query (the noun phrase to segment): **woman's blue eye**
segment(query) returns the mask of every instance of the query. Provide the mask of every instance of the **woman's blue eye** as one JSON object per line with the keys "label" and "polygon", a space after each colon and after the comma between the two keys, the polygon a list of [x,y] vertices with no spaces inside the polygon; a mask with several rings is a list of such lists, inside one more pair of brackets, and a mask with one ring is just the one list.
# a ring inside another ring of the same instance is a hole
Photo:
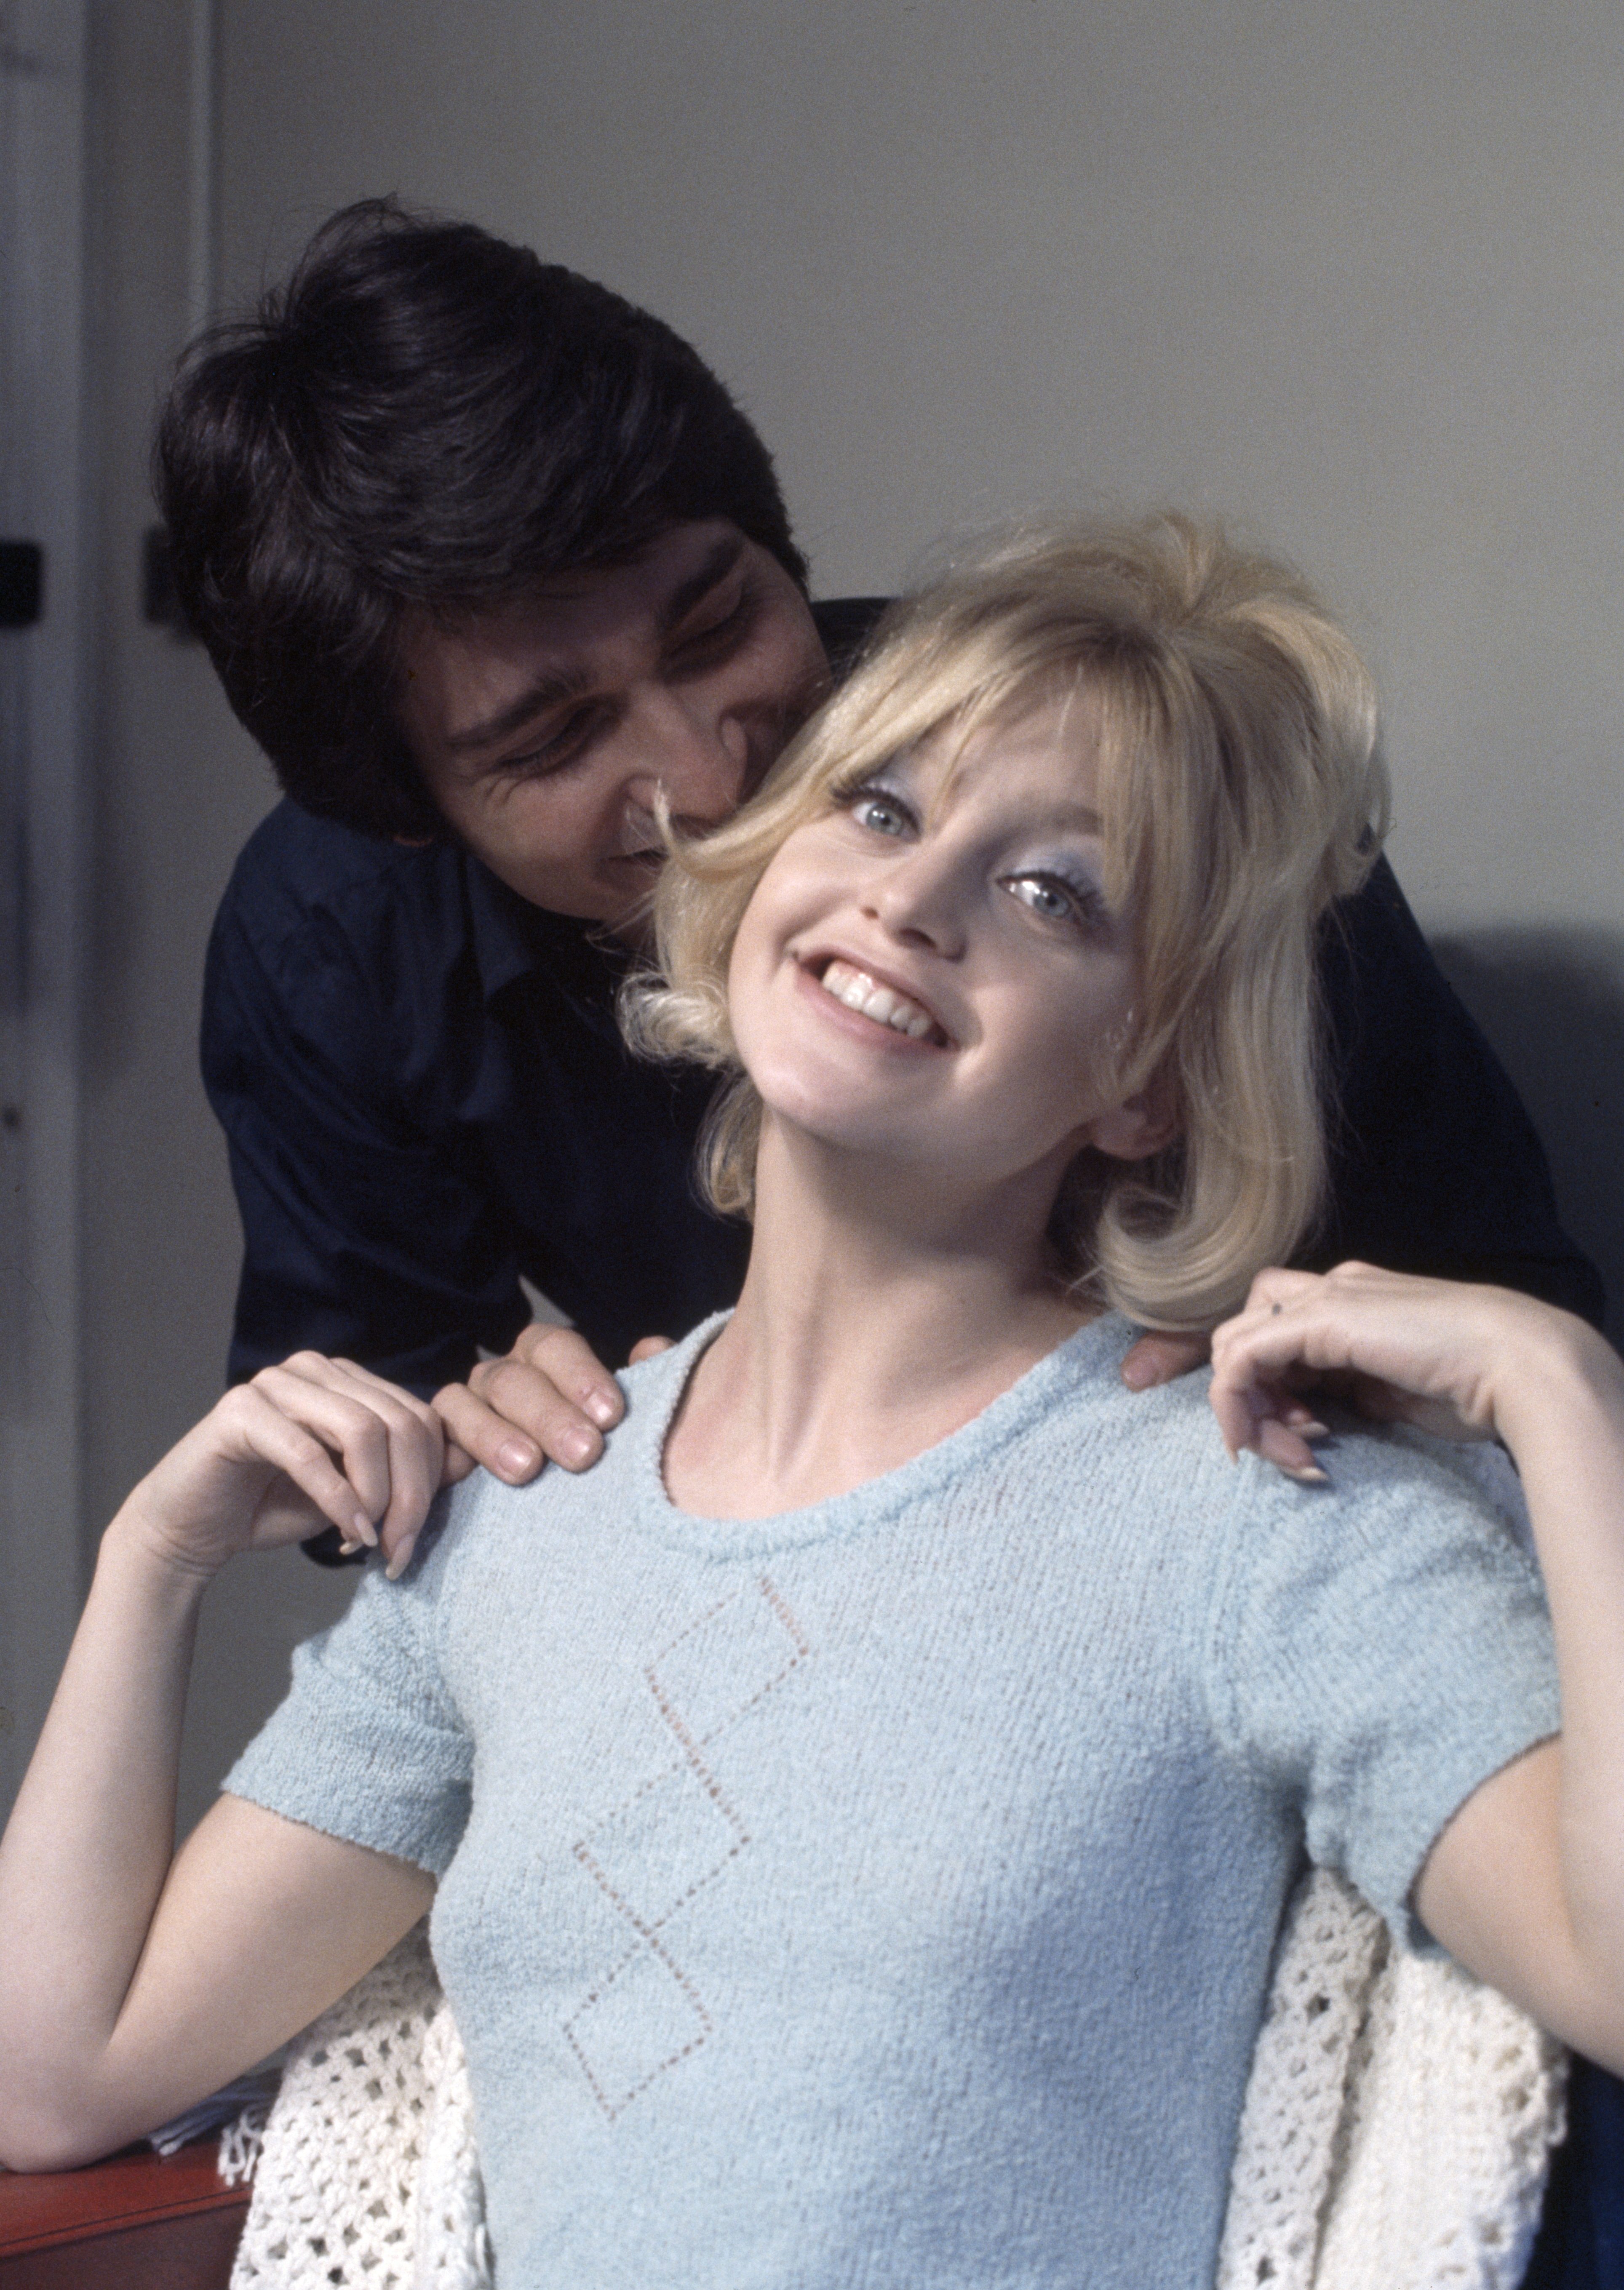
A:
{"label": "woman's blue eye", "polygon": [[1063,875],[1004,875],[1004,888],[1042,923],[1066,923],[1074,930],[1109,930],[1112,915],[1099,888],[1092,882],[1071,882]]}
{"label": "woman's blue eye", "polygon": [[1076,893],[1071,887],[1051,877],[1033,875],[1009,878],[1006,886],[1017,900],[1040,917],[1058,920],[1073,918],[1080,914],[1080,901]]}
{"label": "woman's blue eye", "polygon": [[912,825],[912,813],[900,799],[881,789],[866,787],[858,789],[847,799],[852,817],[858,825],[876,833],[894,837],[905,835]]}

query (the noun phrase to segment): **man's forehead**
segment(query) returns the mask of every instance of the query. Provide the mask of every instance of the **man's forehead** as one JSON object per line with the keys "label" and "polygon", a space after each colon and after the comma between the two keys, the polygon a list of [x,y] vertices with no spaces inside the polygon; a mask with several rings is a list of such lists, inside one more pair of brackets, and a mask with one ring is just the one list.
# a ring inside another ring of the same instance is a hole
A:
{"label": "man's forehead", "polygon": [[588,564],[560,571],[538,583],[531,593],[537,603],[566,605],[618,596],[652,597],[702,581],[708,585],[725,575],[747,548],[744,534],[729,521],[717,519],[665,526],[633,554],[608,564]]}
{"label": "man's forehead", "polygon": [[567,573],[489,609],[449,615],[416,609],[403,616],[398,640],[405,728],[449,752],[476,751],[508,734],[549,705],[565,703],[603,675],[615,673],[627,643],[640,659],[650,639],[660,640],[733,572],[749,545],[739,529],[723,519],[667,527],[627,564]]}
{"label": "man's forehead", "polygon": [[498,656],[516,646],[564,655],[624,628],[652,621],[660,629],[673,626],[733,572],[750,546],[741,531],[724,519],[666,526],[635,556],[620,563],[560,572],[498,603],[460,608],[410,607],[400,618],[396,650],[408,673],[428,647],[438,650],[447,640],[460,653]]}

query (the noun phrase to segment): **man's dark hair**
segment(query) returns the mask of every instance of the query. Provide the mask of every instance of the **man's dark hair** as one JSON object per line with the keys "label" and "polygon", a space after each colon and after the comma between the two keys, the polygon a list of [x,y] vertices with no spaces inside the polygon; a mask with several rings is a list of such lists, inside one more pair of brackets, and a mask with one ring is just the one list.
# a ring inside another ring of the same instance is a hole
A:
{"label": "man's dark hair", "polygon": [[441,618],[498,608],[564,572],[626,564],[674,523],[725,517],[805,583],[770,457],[748,420],[693,350],[661,322],[595,284],[472,226],[414,216],[392,201],[365,201],[338,212],[316,233],[284,288],[268,293],[255,319],[212,330],[182,356],[157,431],[153,466],[181,607],[209,651],[236,714],[269,756],[284,791],[308,810],[376,833],[418,837],[443,829],[394,722],[398,621],[413,607]]}

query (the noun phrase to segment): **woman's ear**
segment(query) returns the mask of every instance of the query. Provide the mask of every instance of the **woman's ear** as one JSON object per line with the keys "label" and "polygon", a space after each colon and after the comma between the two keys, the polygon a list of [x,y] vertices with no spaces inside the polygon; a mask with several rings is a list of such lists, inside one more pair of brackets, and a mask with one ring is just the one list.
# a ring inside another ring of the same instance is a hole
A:
{"label": "woman's ear", "polygon": [[1178,1134],[1180,1128],[1176,1093],[1164,1067],[1139,1092],[1087,1124],[1084,1134],[1088,1142],[1103,1154],[1127,1161],[1144,1159],[1165,1148]]}

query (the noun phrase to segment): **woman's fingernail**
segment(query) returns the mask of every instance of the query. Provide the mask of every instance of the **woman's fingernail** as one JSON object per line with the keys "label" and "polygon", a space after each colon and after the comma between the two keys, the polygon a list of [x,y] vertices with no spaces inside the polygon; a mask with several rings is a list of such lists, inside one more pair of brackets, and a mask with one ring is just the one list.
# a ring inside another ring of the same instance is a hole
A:
{"label": "woman's fingernail", "polygon": [[365,1547],[358,1538],[351,1537],[341,1541],[339,1549],[339,1556],[343,1557],[349,1557]]}
{"label": "woman's fingernail", "polygon": [[377,1531],[373,1523],[364,1513],[359,1511],[355,1515],[353,1531],[364,1547],[375,1547],[378,1541]]}
{"label": "woman's fingernail", "polygon": [[387,1579],[393,1581],[397,1580],[410,1563],[415,1549],[417,1536],[413,1534],[405,1539],[396,1551],[386,1570]]}
{"label": "woman's fingernail", "polygon": [[524,1479],[534,1473],[541,1461],[540,1451],[530,1441],[515,1438],[505,1442],[498,1452],[497,1465],[503,1475],[516,1479]]}
{"label": "woman's fingernail", "polygon": [[584,1466],[595,1458],[600,1443],[593,1433],[583,1428],[573,1428],[560,1434],[558,1441],[558,1460],[568,1466],[578,1467]]}
{"label": "woman's fingernail", "polygon": [[1330,1485],[1329,1474],[1318,1465],[1314,1463],[1290,1465],[1283,1463],[1277,1466],[1284,1474],[1298,1483],[1305,1485]]}
{"label": "woman's fingernail", "polygon": [[610,1429],[616,1418],[616,1405],[614,1397],[605,1390],[599,1389],[588,1393],[584,1402],[585,1411],[600,1428]]}

